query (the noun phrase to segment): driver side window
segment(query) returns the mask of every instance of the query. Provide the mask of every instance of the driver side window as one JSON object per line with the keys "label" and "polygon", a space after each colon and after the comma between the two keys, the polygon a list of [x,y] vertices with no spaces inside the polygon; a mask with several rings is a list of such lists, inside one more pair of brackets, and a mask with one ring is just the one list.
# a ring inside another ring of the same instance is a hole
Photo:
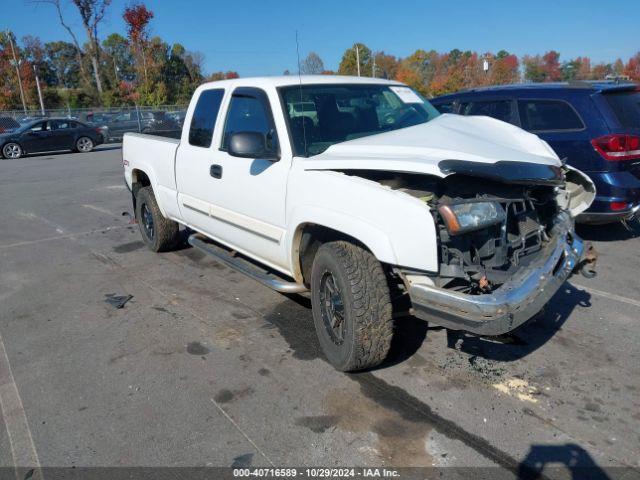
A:
{"label": "driver side window", "polygon": [[276,140],[275,130],[268,104],[266,104],[266,99],[251,95],[242,93],[238,94],[234,93],[229,106],[223,134],[222,150],[227,150],[230,138],[232,134],[242,132],[259,132],[266,136],[267,147],[274,148]]}

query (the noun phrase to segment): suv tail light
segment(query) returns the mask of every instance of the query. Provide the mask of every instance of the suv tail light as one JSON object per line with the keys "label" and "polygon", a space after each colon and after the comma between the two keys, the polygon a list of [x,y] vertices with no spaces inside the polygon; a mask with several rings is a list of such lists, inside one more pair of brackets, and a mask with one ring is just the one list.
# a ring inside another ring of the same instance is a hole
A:
{"label": "suv tail light", "polygon": [[613,161],[621,161],[635,159],[640,159],[640,137],[633,135],[614,134],[612,135],[606,135],[592,140],[591,142],[594,147],[606,160]]}

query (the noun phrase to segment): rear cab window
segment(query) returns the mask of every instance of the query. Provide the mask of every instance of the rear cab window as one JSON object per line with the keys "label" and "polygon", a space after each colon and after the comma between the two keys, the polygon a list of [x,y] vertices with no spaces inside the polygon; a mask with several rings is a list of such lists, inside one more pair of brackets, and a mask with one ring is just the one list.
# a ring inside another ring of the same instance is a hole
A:
{"label": "rear cab window", "polygon": [[636,129],[640,128],[640,91],[625,91],[621,92],[605,93],[603,96],[616,117],[621,126],[625,128],[632,128]]}
{"label": "rear cab window", "polygon": [[216,121],[224,94],[224,89],[211,89],[202,91],[197,101],[191,121],[189,132],[189,144],[195,146],[206,148],[210,148]]}
{"label": "rear cab window", "polygon": [[570,131],[583,130],[585,126],[582,120],[574,108],[567,102],[563,100],[518,100],[518,106],[522,128],[531,132],[556,131]]}

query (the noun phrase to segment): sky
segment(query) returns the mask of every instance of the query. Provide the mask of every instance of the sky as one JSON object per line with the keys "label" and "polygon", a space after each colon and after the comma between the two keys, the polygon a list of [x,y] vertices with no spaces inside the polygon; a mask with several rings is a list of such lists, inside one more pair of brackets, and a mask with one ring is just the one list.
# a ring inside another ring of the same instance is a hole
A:
{"label": "sky", "polygon": [[[518,55],[543,53],[552,49],[560,51],[562,60],[587,55],[595,62],[613,62],[618,56],[626,60],[640,49],[640,29],[638,25],[638,0],[609,0],[606,4],[590,0],[483,1],[461,0],[398,0],[394,1],[326,0],[322,1],[268,0],[146,0],[144,4],[156,14],[150,25],[152,35],[157,35],[170,44],[179,42],[188,50],[201,51],[205,58],[205,72],[235,70],[242,76],[277,75],[286,70],[297,72],[296,35],[298,30],[301,58],[315,50],[323,60],[327,69],[336,70],[344,51],[356,42],[364,43],[373,50],[406,57],[417,49],[447,51],[455,48],[483,53],[504,49]],[[20,38],[25,35],[39,36],[43,42],[69,39],[69,35],[60,25],[53,7],[33,0],[0,0],[3,12],[12,12],[1,16],[0,28],[12,30]],[[98,35],[103,39],[111,32],[126,34],[121,12],[132,0],[113,0]],[[81,38],[85,38],[80,20],[69,0],[62,0],[69,22]]]}

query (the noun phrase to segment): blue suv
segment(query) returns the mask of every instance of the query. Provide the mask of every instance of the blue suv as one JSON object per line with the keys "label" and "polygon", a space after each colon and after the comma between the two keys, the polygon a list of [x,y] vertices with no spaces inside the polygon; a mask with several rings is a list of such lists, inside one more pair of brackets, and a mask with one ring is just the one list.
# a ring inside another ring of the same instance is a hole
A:
{"label": "blue suv", "polygon": [[609,223],[633,217],[640,207],[640,86],[633,84],[620,84],[613,82],[573,82],[569,83],[519,84],[477,88],[435,98],[430,101],[441,113],[454,113],[464,115],[485,115],[513,124],[539,136],[552,147],[561,159],[566,159],[568,164],[588,174],[596,186],[597,195],[591,207],[576,220],[583,223]]}

